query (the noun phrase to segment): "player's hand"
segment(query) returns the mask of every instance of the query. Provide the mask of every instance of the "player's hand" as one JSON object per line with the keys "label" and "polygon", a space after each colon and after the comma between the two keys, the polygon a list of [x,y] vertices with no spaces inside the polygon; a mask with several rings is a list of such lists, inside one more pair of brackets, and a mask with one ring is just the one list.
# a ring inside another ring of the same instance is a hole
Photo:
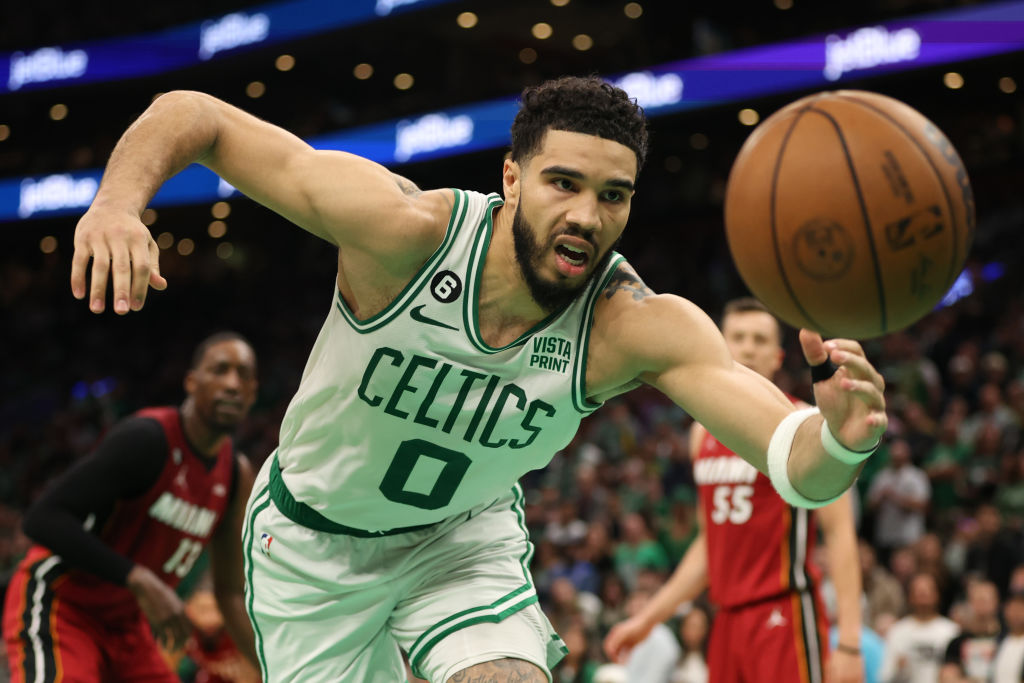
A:
{"label": "player's hand", "polygon": [[142,611],[152,626],[156,639],[172,652],[184,647],[194,628],[185,614],[184,604],[178,595],[148,568],[136,564],[129,573],[126,585],[133,592]]}
{"label": "player's hand", "polygon": [[830,652],[825,681],[827,683],[864,683],[864,665],[862,656],[834,649]]}
{"label": "player's hand", "polygon": [[[88,297],[90,310],[95,313],[101,313],[105,308],[107,282],[112,273],[113,307],[115,312],[121,315],[142,309],[149,287],[159,290],[165,289],[167,284],[159,270],[159,249],[150,232],[137,216],[131,212],[93,205],[79,221],[75,231],[71,278],[71,288],[76,299]],[[86,273],[92,257],[91,286],[86,289]]]}
{"label": "player's hand", "polygon": [[802,328],[799,339],[806,359],[810,366],[820,365],[829,359],[840,367],[831,378],[814,383],[815,400],[833,435],[844,446],[853,451],[868,451],[877,445],[887,426],[884,396],[884,380],[868,361],[860,344],[854,340],[840,339],[823,340],[817,333]]}
{"label": "player's hand", "polygon": [[603,642],[604,651],[612,662],[623,663],[633,648],[648,636],[653,626],[637,615],[615,625],[609,632]]}

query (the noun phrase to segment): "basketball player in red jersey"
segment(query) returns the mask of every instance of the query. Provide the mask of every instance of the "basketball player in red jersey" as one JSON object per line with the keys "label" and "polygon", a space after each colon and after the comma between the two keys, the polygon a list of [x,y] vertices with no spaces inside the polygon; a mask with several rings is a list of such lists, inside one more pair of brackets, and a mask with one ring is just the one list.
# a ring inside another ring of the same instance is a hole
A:
{"label": "basketball player in red jersey", "polygon": [[238,334],[226,332],[210,336],[199,345],[184,381],[187,397],[180,407],[146,408],[114,426],[93,453],[56,480],[25,515],[25,531],[35,543],[10,581],[3,613],[3,627],[12,683],[179,682],[160,654],[157,639],[172,650],[182,646],[192,630],[175,589],[208,544],[216,599],[234,640],[255,661],[252,631],[244,609],[241,534],[244,506],[254,480],[251,465],[234,447],[230,435],[245,417],[256,397],[256,357],[250,345]]}
{"label": "basketball player in red jersey", "polygon": [[[861,683],[864,669],[859,651],[861,582],[850,494],[816,511],[792,507],[782,500],[766,477],[721,444],[696,422],[689,436],[698,491],[700,532],[674,573],[640,613],[612,628],[603,645],[611,658],[618,659],[646,637],[654,625],[668,619],[682,602],[694,599],[707,587],[712,602],[720,607],[713,621],[708,650],[708,667],[710,683],[756,683],[767,680],[800,683]],[[769,311],[756,299],[744,298],[726,304],[721,329],[734,359],[771,380],[782,364],[781,327]],[[819,592],[820,572],[810,561],[817,534],[815,522],[821,525],[838,601],[839,643],[837,651],[828,656],[828,626]]]}

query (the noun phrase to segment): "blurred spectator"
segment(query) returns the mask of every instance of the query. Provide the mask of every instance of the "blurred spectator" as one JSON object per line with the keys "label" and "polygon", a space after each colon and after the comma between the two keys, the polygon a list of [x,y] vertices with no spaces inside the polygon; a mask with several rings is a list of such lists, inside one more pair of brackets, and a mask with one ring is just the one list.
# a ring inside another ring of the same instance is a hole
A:
{"label": "blurred spectator", "polygon": [[971,444],[976,438],[982,426],[986,424],[992,424],[1003,440],[1000,445],[1011,445],[1015,443],[1019,425],[1016,414],[1004,403],[1001,389],[999,385],[993,382],[987,382],[978,389],[978,409],[965,419],[961,429],[961,438]]}
{"label": "blurred spectator", "polygon": [[962,632],[950,642],[945,652],[944,663],[940,671],[940,682],[959,683],[964,680],[974,683],[987,683],[993,674],[996,652],[1001,629],[999,618],[999,595],[994,584],[989,581],[971,581],[967,588],[967,603],[966,620]]}
{"label": "blurred spectator", "polygon": [[904,614],[905,600],[903,585],[884,567],[878,564],[875,550],[866,539],[860,539],[858,545],[862,574],[862,581],[866,599],[866,611],[863,623],[874,626],[875,620],[882,615],[890,615],[897,618]]}
{"label": "blurred spectator", "polygon": [[953,511],[963,504],[965,492],[964,479],[965,468],[972,449],[960,440],[960,420],[954,415],[946,413],[940,421],[936,441],[924,456],[922,463],[923,468],[930,480],[932,492],[931,501],[931,511],[937,523],[941,522]]}
{"label": "blurred spectator", "polygon": [[687,487],[681,487],[676,489],[669,502],[667,519],[659,519],[658,541],[667,553],[670,565],[675,566],[682,558],[696,537],[698,532],[696,517],[696,495],[694,489]]}
{"label": "blurred spectator", "polygon": [[976,573],[994,582],[1001,595],[1006,593],[1011,574],[1016,566],[1022,562],[1021,542],[1021,533],[1005,527],[999,510],[993,504],[985,503],[978,506],[975,515],[977,523],[977,532],[967,547],[964,568],[965,573]]}
{"label": "blurred spectator", "polygon": [[679,628],[679,638],[682,645],[682,655],[671,677],[671,683],[708,683],[708,673],[706,656],[708,637],[710,630],[710,616],[705,608],[697,604],[691,604],[689,609],[681,620]]}
{"label": "blurred spectator", "polygon": [[1024,678],[1024,589],[1016,589],[1009,593],[1003,607],[1003,614],[1006,631],[998,646],[992,669],[992,683],[1020,683]]}
{"label": "blurred spectator", "polygon": [[898,438],[891,440],[888,448],[890,459],[888,466],[877,474],[871,483],[866,496],[866,506],[874,512],[874,541],[879,552],[885,559],[894,549],[915,543],[925,531],[925,516],[931,491],[928,478],[924,471],[912,464],[910,448],[905,440]]}
{"label": "blurred spectator", "polygon": [[551,671],[553,683],[591,683],[594,679],[595,672],[599,665],[589,655],[588,637],[584,628],[578,624],[573,624],[561,632],[564,643],[569,650],[564,659]]}
{"label": "blurred spectator", "polygon": [[[628,683],[671,683],[673,672],[682,652],[680,645],[671,629],[664,624],[657,624],[651,631],[647,638],[636,645],[629,654],[625,665]],[[651,597],[651,593],[644,591],[634,591],[629,597],[627,604],[627,615],[632,616],[637,614]]]}
{"label": "blurred spectator", "polygon": [[1007,521],[1008,526],[1013,529],[1018,530],[1024,526],[1024,449],[1016,453],[1008,454],[1003,457],[1002,473],[997,484],[994,502],[997,508]]}
{"label": "blurred spectator", "polygon": [[622,521],[622,539],[614,553],[615,567],[625,584],[627,590],[631,591],[635,589],[639,572],[645,568],[666,571],[670,568],[668,557],[664,550],[653,538],[647,518],[638,512],[632,512],[625,515]]}
{"label": "blurred spectator", "polygon": [[927,531],[912,548],[915,557],[916,571],[929,573],[936,578],[940,596],[939,610],[944,613],[952,603],[957,586],[954,578],[949,571],[945,563],[942,542],[937,533]]}
{"label": "blurred spectator", "polygon": [[959,633],[959,628],[954,622],[938,613],[939,594],[935,579],[930,574],[918,573],[911,579],[908,597],[910,614],[898,621],[889,628],[885,641],[885,655],[879,679],[884,683],[935,683],[949,642]]}

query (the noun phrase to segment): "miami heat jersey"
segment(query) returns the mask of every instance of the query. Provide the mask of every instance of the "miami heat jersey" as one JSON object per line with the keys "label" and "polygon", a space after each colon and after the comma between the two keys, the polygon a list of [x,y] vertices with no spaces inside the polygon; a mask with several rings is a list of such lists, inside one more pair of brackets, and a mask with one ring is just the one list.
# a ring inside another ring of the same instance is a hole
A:
{"label": "miami heat jersey", "polygon": [[[230,500],[235,469],[233,444],[228,441],[221,448],[212,467],[193,452],[184,435],[178,410],[172,407],[142,409],[135,416],[154,419],[160,423],[166,436],[167,454],[163,469],[153,486],[136,498],[118,501],[101,528],[94,531],[107,545],[136,564],[146,566],[171,588],[175,587],[188,573],[218,527]],[[138,608],[134,596],[126,587],[115,585],[90,573],[70,568],[63,572],[58,566],[60,558],[41,546],[33,546],[22,565],[31,567],[42,560],[55,598],[101,613],[105,619],[135,618]]]}
{"label": "miami heat jersey", "polygon": [[694,474],[698,492],[698,503],[704,516],[711,601],[720,606],[731,608],[798,590],[806,590],[818,585],[821,574],[809,559],[816,541],[816,530],[810,510],[790,506],[777,494],[769,479],[746,461],[728,449],[707,432],[694,459]]}

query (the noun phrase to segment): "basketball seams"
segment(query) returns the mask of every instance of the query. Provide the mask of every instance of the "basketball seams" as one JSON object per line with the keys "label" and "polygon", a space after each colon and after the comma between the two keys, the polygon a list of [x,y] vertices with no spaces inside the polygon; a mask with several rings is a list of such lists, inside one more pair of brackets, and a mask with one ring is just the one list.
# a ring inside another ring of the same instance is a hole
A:
{"label": "basketball seams", "polygon": [[793,120],[783,138],[777,155],[773,172],[770,193],[770,220],[773,244],[778,271],[788,294],[798,310],[809,323],[820,332],[824,333],[822,327],[811,317],[798,298],[786,273],[780,248],[776,216],[777,190],[783,157],[790,139],[804,113],[811,109],[814,103],[809,103],[795,113]]}
{"label": "basketball seams", "polygon": [[957,217],[951,196],[941,173],[923,144],[911,133],[909,129],[888,113],[873,104],[854,96],[843,93],[836,93],[836,96],[846,101],[853,102],[881,116],[903,133],[919,150],[937,179],[946,200],[952,223],[953,236],[952,245],[952,257],[946,282],[946,288],[952,286],[954,279],[958,274],[955,269],[959,262],[958,258],[959,230]]}
{"label": "basketball seams", "polygon": [[881,270],[870,217],[854,162],[841,127],[831,113],[825,110],[810,107],[809,110],[821,115],[831,123],[835,130],[847,163],[860,208],[866,232],[869,250],[871,254],[879,300],[879,309],[882,335],[888,331],[888,324],[885,291]]}

